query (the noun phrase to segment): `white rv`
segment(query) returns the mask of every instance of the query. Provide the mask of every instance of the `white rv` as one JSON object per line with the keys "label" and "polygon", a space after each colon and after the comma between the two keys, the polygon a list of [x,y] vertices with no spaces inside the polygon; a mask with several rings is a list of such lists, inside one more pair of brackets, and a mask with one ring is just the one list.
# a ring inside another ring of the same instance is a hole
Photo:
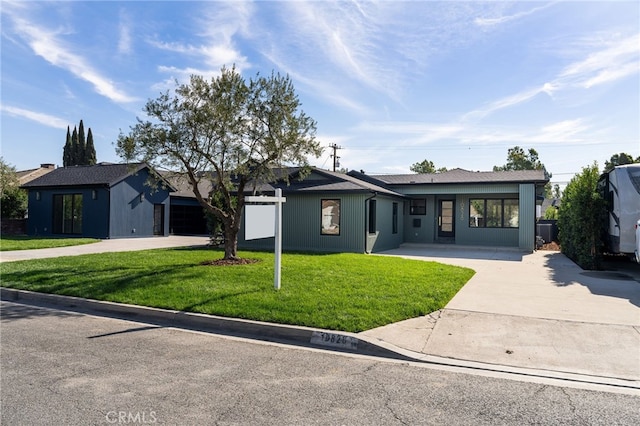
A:
{"label": "white rv", "polygon": [[605,248],[608,253],[619,254],[625,254],[631,257],[635,257],[636,245],[636,227],[640,218],[640,163],[618,166],[601,176],[598,185],[599,191],[606,201],[607,205],[608,219],[605,225]]}

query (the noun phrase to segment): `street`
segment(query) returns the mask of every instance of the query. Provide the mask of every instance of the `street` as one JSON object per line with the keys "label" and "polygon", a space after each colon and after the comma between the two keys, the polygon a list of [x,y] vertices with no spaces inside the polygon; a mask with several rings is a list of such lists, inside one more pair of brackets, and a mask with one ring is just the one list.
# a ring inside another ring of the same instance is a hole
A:
{"label": "street", "polygon": [[260,425],[407,425],[452,424],[459,425],[506,424],[640,425],[640,400],[638,396],[548,385],[436,369],[425,364],[387,360],[225,337],[2,301],[1,309],[1,395],[3,425],[91,424]]}

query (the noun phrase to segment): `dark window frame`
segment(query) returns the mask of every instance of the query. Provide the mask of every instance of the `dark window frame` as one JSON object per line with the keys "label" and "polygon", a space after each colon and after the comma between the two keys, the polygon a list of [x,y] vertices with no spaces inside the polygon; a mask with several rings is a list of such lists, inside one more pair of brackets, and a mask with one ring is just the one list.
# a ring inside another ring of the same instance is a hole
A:
{"label": "dark window frame", "polygon": [[[474,229],[518,229],[520,224],[519,217],[519,199],[510,197],[508,198],[498,198],[492,197],[490,198],[473,198],[469,199],[468,217],[467,226]],[[515,201],[518,215],[517,226],[510,226],[510,222],[506,216],[505,201]],[[499,202],[499,224],[489,226],[487,218],[491,216],[486,213],[491,203],[495,206],[495,202]],[[475,226],[472,226],[472,208],[475,209],[474,202],[482,202],[481,215],[481,223]]]}
{"label": "dark window frame", "polygon": [[368,221],[368,233],[373,234],[377,233],[377,211],[376,213],[377,207],[377,201],[373,199],[369,200]]}
{"label": "dark window frame", "polygon": [[[410,215],[426,215],[426,210],[427,202],[426,198],[411,198],[409,201],[409,206]],[[422,202],[423,203],[418,203],[418,202]]]}
{"label": "dark window frame", "polygon": [[52,233],[56,234],[71,235],[81,235],[83,231],[83,210],[84,198],[82,193],[69,193],[65,194],[53,194],[52,201],[52,213],[53,217],[52,224]]}
{"label": "dark window frame", "polygon": [[[320,208],[321,217],[320,224],[320,234],[324,236],[340,236],[341,230],[341,199],[327,198],[329,199],[321,199]],[[331,204],[333,204],[330,226],[328,227],[325,226],[325,219],[323,211],[326,208],[331,207]],[[337,213],[334,211],[337,207]],[[335,218],[337,215],[337,221]]]}
{"label": "dark window frame", "polygon": [[393,201],[392,206],[392,234],[397,234],[398,232],[398,203]]}

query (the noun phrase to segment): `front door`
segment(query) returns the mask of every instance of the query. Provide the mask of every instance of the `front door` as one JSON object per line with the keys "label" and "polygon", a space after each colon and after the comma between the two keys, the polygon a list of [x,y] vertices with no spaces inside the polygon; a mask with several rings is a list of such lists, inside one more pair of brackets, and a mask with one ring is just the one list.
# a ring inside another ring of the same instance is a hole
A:
{"label": "front door", "polygon": [[454,217],[455,207],[455,200],[439,200],[438,207],[438,238],[441,239],[450,240],[454,239],[455,235]]}
{"label": "front door", "polygon": [[157,236],[159,235],[162,236],[164,235],[164,204],[154,204],[154,211],[153,234]]}

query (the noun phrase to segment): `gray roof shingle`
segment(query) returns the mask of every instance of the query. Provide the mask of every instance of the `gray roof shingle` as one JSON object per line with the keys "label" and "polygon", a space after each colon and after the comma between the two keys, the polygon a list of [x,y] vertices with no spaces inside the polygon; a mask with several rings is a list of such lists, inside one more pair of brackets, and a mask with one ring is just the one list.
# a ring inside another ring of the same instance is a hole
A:
{"label": "gray roof shingle", "polygon": [[430,174],[377,175],[370,176],[388,185],[438,184],[456,184],[479,183],[508,183],[529,182],[544,183],[548,181],[543,170],[534,170],[477,172],[456,168],[445,172]]}
{"label": "gray roof shingle", "polygon": [[80,166],[64,167],[58,168],[42,176],[27,183],[21,187],[25,188],[59,187],[72,186],[112,186],[121,181],[130,175],[134,174],[147,167],[145,164],[100,164],[91,166]]}

